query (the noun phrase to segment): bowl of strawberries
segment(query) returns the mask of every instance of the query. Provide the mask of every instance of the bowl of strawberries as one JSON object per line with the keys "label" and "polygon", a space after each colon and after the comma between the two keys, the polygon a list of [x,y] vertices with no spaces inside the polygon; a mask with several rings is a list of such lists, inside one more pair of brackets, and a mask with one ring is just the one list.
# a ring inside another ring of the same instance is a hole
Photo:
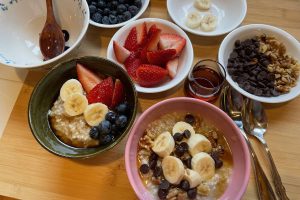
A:
{"label": "bowl of strawberries", "polygon": [[130,77],[134,82],[137,91],[143,93],[159,93],[170,89],[180,84],[187,76],[192,66],[194,54],[192,45],[190,39],[183,30],[173,23],[162,19],[152,18],[143,18],[127,24],[116,32],[112,38],[107,49],[107,58],[121,65],[127,72]]}
{"label": "bowl of strawberries", "polygon": [[74,158],[87,158],[108,150],[112,148],[122,140],[129,131],[135,119],[137,103],[137,93],[133,83],[123,68],[115,63],[103,58],[88,56],[70,60],[58,65],[39,81],[32,94],[29,103],[28,114],[29,124],[33,134],[36,139],[44,148],[53,153],[60,156]]}

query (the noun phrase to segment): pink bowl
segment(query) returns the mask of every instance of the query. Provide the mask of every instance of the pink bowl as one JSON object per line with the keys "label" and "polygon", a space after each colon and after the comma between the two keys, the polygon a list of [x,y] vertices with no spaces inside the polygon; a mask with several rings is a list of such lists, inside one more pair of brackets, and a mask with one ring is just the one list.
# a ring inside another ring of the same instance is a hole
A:
{"label": "pink bowl", "polygon": [[209,103],[190,98],[182,97],[174,98],[162,101],[152,106],[143,113],[142,114],[135,123],[131,131],[126,145],[125,156],[126,171],[130,182],[139,199],[146,200],[154,199],[153,195],[146,189],[141,180],[137,167],[137,152],[138,140],[143,134],[148,124],[163,115],[168,113],[177,112],[185,112],[201,114],[205,115],[205,119],[211,123],[224,133],[224,135],[233,153],[233,168],[230,182],[226,190],[220,199],[223,200],[227,199],[234,200],[241,199],[247,187],[250,174],[250,155],[245,141],[239,130],[231,119],[221,110],[215,106]]}

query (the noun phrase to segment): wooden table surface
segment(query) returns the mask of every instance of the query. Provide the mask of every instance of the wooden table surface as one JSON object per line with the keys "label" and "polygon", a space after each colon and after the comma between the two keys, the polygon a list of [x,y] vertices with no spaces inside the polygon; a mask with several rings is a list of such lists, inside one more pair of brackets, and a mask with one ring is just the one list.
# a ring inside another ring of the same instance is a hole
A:
{"label": "wooden table surface", "polygon": [[[27,117],[27,106],[32,91],[38,80],[45,74],[45,70],[31,70],[28,74],[13,109],[0,142],[0,199],[7,197],[23,199],[137,199],[126,176],[124,161],[124,151],[126,138],[113,149],[94,158],[83,160],[77,160],[62,158],[54,155],[45,150],[36,142],[29,129]],[[300,153],[299,149],[300,143],[300,97],[290,102],[278,105],[266,105],[269,122],[268,132],[266,137],[283,182],[286,187],[288,196],[292,199],[300,199]],[[300,0],[248,0],[248,12],[243,24],[258,23],[264,23],[276,26],[285,30],[300,39]],[[106,56],[106,48],[116,29],[101,29],[90,26],[86,36],[80,48],[73,53],[73,57],[84,55]],[[219,46],[224,36],[216,37],[201,37],[189,34],[194,46],[195,57],[194,61],[205,58],[216,58]],[[172,90],[159,95],[139,95],[139,112],[143,111],[160,100],[178,96],[184,96],[182,85]],[[167,13],[165,0],[151,0],[150,6],[142,17],[156,17],[171,20]],[[247,190],[243,199],[256,199],[256,192],[254,178],[252,172]],[[252,140],[264,168],[269,176],[268,167],[261,147],[256,141]],[[3,108],[10,102],[0,101]],[[0,81],[5,80],[4,76],[0,76]]]}

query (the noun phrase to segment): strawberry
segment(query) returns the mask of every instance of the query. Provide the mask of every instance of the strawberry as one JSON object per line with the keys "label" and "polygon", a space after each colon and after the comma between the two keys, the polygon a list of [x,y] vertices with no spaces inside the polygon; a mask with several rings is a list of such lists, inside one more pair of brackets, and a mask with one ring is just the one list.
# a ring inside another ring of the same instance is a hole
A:
{"label": "strawberry", "polygon": [[160,49],[175,49],[176,51],[176,56],[180,55],[180,54],[185,46],[186,44],[186,39],[178,35],[174,34],[161,34],[160,36],[159,45]]}
{"label": "strawberry", "polygon": [[156,25],[154,23],[149,29],[148,34],[148,38],[150,38],[152,34],[156,32],[158,29]]}
{"label": "strawberry", "polygon": [[160,38],[161,30],[156,27],[156,25],[152,25],[149,30],[148,35],[147,41],[144,47],[141,51],[141,59],[143,63],[148,63],[147,55],[147,51],[153,51],[157,50],[158,43]]}
{"label": "strawberry", "polygon": [[136,80],[136,71],[138,68],[142,63],[141,59],[139,57],[139,53],[137,52],[133,52],[126,60],[124,64],[127,71],[130,77],[134,80]]}
{"label": "strawberry", "polygon": [[108,77],[95,86],[88,94],[87,97],[89,104],[96,103],[102,103],[110,107],[112,103],[112,101],[114,86],[113,79],[110,77]]}
{"label": "strawberry", "polygon": [[136,27],[133,27],[130,31],[125,41],[124,47],[128,50],[130,51],[134,51],[138,49],[137,33],[137,31]]}
{"label": "strawberry", "polygon": [[103,80],[101,79],[91,71],[90,70],[86,68],[82,65],[78,63],[77,63],[76,67],[77,73],[78,78],[83,87],[84,90],[88,93],[99,83]]}
{"label": "strawberry", "polygon": [[111,106],[112,110],[114,108],[124,100],[124,87],[122,83],[119,79],[116,79],[114,87],[114,91],[113,93]]}
{"label": "strawberry", "polygon": [[144,46],[145,42],[146,44],[147,38],[147,26],[145,22],[141,25],[136,27],[137,31],[137,42],[139,45],[140,46]]}
{"label": "strawberry", "polygon": [[149,87],[154,86],[160,83],[164,80],[168,73],[168,71],[167,70],[155,65],[151,65],[143,64],[138,68],[136,73],[137,75],[137,83],[142,86],[145,87]]}
{"label": "strawberry", "polygon": [[119,61],[117,62],[124,63],[127,58],[129,57],[130,53],[130,51],[129,51],[125,48],[120,45],[115,41],[113,41],[113,45],[114,51],[116,58]]}
{"label": "strawberry", "polygon": [[162,66],[163,66],[170,60],[175,56],[176,52],[176,50],[174,49],[168,49],[164,50],[159,50],[151,52],[147,52],[147,59],[151,65],[152,64]]}
{"label": "strawberry", "polygon": [[167,62],[166,67],[168,71],[170,77],[173,78],[176,76],[178,66],[179,58],[177,57]]}

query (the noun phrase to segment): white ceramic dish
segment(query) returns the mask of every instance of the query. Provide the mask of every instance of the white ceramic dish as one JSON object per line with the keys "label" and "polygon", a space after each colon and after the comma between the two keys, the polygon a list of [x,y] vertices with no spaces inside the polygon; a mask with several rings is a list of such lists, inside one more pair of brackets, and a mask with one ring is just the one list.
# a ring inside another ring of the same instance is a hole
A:
{"label": "white ceramic dish", "polygon": [[124,25],[137,19],[144,13],[147,8],[149,4],[150,0],[141,0],[142,2],[142,6],[139,12],[132,18],[127,21],[117,24],[111,25],[103,24],[95,22],[94,21],[90,19],[90,24],[91,24],[98,27],[103,28],[118,28],[124,26]]}
{"label": "white ceramic dish", "polygon": [[87,3],[85,0],[53,0],[53,6],[57,22],[58,22],[61,27],[69,32],[70,38],[66,43],[70,48],[58,56],[47,61],[43,61],[43,57],[39,48],[39,34],[42,30],[46,20],[46,4],[45,0],[25,0],[19,1],[13,0],[2,0],[0,7],[0,33],[0,63],[9,66],[19,68],[34,68],[49,64],[60,59],[69,53],[79,44],[86,32],[89,24],[89,11]]}
{"label": "white ceramic dish", "polygon": [[145,19],[140,19],[132,22],[126,25],[117,31],[112,38],[107,49],[107,58],[119,64],[124,67],[123,64],[119,63],[116,58],[114,53],[113,46],[113,41],[117,41],[123,45],[128,34],[132,27],[145,23],[146,21],[148,29],[152,24],[156,24],[160,28],[162,29],[162,33],[171,33],[180,35],[186,39],[186,45],[183,50],[179,58],[179,62],[178,69],[176,76],[172,79],[156,87],[146,88],[148,87],[142,87],[137,84],[135,84],[137,91],[143,93],[157,93],[165,91],[170,89],[178,85],[185,79],[189,72],[192,66],[194,57],[193,48],[191,42],[189,38],[183,30],[173,23],[168,21],[156,18],[143,18]]}
{"label": "white ceramic dish", "polygon": [[[246,0],[211,0],[211,8],[207,11],[198,9],[194,7],[194,0],[167,0],[167,6],[168,12],[173,21],[182,28],[187,31],[194,34],[204,36],[215,36],[222,35],[231,31],[237,27],[241,24],[246,15],[247,9],[247,4]],[[218,17],[218,21],[217,26],[215,30],[208,32],[202,31],[200,28],[192,29],[186,26],[185,23],[187,15],[193,11],[199,11],[201,16],[203,16],[209,12]]]}
{"label": "white ceramic dish", "polygon": [[[234,42],[237,40],[244,40],[250,38],[254,36],[263,34],[275,36],[279,41],[283,42],[287,50],[287,54],[292,56],[300,62],[300,44],[293,36],[286,32],[278,28],[269,25],[259,24],[252,24],[250,25],[246,25],[238,28],[227,35],[224,39],[219,49],[218,58],[219,62],[227,69],[228,58],[234,47]],[[300,79],[296,86],[292,88],[290,92],[276,97],[262,97],[251,94],[239,87],[237,83],[233,81],[229,74],[226,78],[229,84],[235,89],[242,94],[247,97],[261,102],[270,103],[280,103],[288,101],[296,97],[300,94]]]}

